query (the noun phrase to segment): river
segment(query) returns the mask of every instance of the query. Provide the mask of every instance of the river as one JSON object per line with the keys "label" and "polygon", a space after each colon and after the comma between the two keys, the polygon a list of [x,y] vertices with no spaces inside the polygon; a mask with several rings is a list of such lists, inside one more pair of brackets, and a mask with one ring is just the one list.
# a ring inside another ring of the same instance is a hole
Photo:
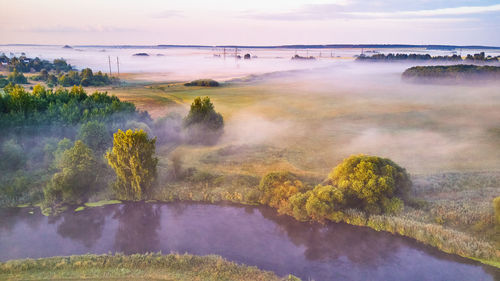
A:
{"label": "river", "polygon": [[438,251],[409,239],[365,228],[341,224],[302,223],[286,216],[280,216],[272,209],[264,207],[183,203],[155,204],[151,203],[129,203],[87,209],[79,212],[69,211],[54,217],[44,217],[37,208],[13,208],[0,210],[0,260],[72,255],[90,253],[96,254],[122,252],[128,254],[134,253],[157,252],[167,253],[174,252],[200,255],[217,254],[229,260],[273,271],[279,275],[295,274],[305,280],[467,280],[493,280],[500,276],[497,269]]}

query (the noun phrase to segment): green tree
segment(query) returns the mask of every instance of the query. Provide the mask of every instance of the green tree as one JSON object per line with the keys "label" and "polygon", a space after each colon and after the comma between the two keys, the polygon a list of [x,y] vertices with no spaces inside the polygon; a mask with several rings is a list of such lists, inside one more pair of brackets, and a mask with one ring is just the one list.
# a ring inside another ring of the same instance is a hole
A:
{"label": "green tree", "polygon": [[20,84],[26,84],[28,83],[26,78],[22,73],[17,71],[17,69],[14,69],[8,76],[8,80],[13,83]]}
{"label": "green tree", "polygon": [[15,140],[11,139],[3,143],[1,147],[0,154],[0,168],[7,170],[17,170],[21,168],[25,165],[26,159],[25,154],[22,147],[18,144],[17,144]]}
{"label": "green tree", "polygon": [[214,144],[223,133],[224,122],[222,115],[216,112],[212,103],[209,97],[196,97],[191,106],[190,110],[184,121],[184,127],[188,129],[188,135],[190,143]]}
{"label": "green tree", "polygon": [[328,177],[327,182],[332,185],[338,187],[344,194],[346,201],[348,207],[359,208],[369,212],[378,213],[382,211],[392,211],[399,208],[397,200],[391,200],[394,197],[405,199],[407,198],[411,185],[410,177],[405,170],[392,161],[388,159],[375,156],[359,155],[355,155],[347,158],[340,164],[334,168]]}
{"label": "green tree", "polygon": [[62,158],[57,165],[60,171],[54,175],[44,190],[45,203],[52,206],[63,203],[76,204],[85,202],[96,181],[96,161],[91,149],[86,146],[82,141],[77,140],[72,148],[64,151]]}
{"label": "green tree", "polygon": [[106,153],[106,157],[110,166],[114,169],[117,179],[114,185],[114,191],[119,199],[130,200],[141,200],[150,189],[156,177],[158,160],[155,156],[155,148],[156,138],[149,139],[147,134],[142,130],[128,130],[125,132],[119,130],[114,135],[112,151]]}
{"label": "green tree", "polygon": [[78,139],[82,140],[84,143],[97,153],[101,153],[105,151],[108,145],[111,141],[111,137],[107,130],[105,125],[101,122],[95,121],[91,121],[86,123],[81,126],[78,135]]}

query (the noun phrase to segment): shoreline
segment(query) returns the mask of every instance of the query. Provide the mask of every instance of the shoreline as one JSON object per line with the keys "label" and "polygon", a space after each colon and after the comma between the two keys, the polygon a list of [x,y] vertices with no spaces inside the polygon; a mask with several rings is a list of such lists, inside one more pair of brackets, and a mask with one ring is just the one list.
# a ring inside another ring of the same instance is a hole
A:
{"label": "shoreline", "polygon": [[[490,259],[482,257],[475,257],[471,254],[465,253],[459,253],[452,249],[452,245],[446,243],[444,239],[452,235],[459,235],[472,243],[473,237],[465,233],[446,228],[440,225],[415,221],[410,221],[417,226],[411,226],[405,225],[405,219],[396,216],[380,215],[369,215],[364,217],[348,215],[339,222],[329,221],[327,223],[343,223],[354,226],[362,227],[366,227],[378,232],[383,231],[391,234],[410,239],[425,246],[431,247],[444,253],[454,255],[489,266],[500,269],[500,259]],[[288,214],[280,214],[277,209],[262,204],[249,202],[242,200],[221,200],[217,201],[203,200],[186,200],[178,199],[166,200],[148,199],[150,200],[136,201],[104,200],[93,202],[88,202],[81,206],[74,206],[63,211],[79,212],[88,208],[101,207],[106,205],[119,204],[124,204],[132,202],[143,202],[147,204],[189,203],[215,205],[234,204],[240,206],[247,206],[266,207],[270,208],[281,216],[285,215],[290,217],[295,220],[299,221]],[[429,239],[433,237],[434,241],[429,241],[423,238],[427,236],[418,236],[419,233],[424,232],[430,228],[437,229],[442,233],[444,237],[430,235]],[[38,207],[44,216],[53,216],[44,214],[40,204],[30,205],[25,204],[13,208],[33,208]],[[488,242],[478,241],[478,247],[485,246],[495,247]],[[300,221],[302,223],[317,222],[312,220],[307,221]],[[437,242],[435,240],[443,240]]]}

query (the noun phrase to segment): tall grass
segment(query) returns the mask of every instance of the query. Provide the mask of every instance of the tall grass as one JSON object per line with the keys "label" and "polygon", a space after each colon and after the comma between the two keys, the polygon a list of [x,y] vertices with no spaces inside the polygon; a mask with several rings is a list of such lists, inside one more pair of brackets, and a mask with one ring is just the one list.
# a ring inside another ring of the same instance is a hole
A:
{"label": "tall grass", "polygon": [[250,267],[227,261],[219,256],[197,256],[185,254],[171,254],[167,255],[155,254],[146,254],[124,255],[118,254],[116,255],[89,255],[62,257],[56,257],[37,259],[12,260],[4,263],[0,263],[0,280],[38,280],[42,279],[49,280],[59,279],[84,280],[107,280],[111,279],[120,280],[241,280],[254,281],[301,280],[293,276],[281,278],[268,271],[262,271],[255,267]]}

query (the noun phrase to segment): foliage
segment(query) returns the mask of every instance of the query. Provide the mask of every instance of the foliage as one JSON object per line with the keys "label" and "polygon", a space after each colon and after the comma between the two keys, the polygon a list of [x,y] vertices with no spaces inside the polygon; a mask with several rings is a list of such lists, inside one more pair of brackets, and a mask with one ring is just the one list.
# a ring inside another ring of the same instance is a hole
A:
{"label": "foliage", "polygon": [[142,200],[151,187],[157,175],[157,169],[158,159],[154,156],[156,139],[149,139],[147,134],[142,130],[128,130],[125,132],[119,130],[114,135],[113,146],[112,151],[106,153],[106,157],[110,166],[113,168],[117,176],[117,180],[114,185],[114,191],[119,199],[130,200]]}
{"label": "foliage", "polygon": [[21,168],[25,165],[26,159],[24,151],[22,147],[13,139],[12,139],[3,143],[0,150],[0,168],[3,170],[16,170]]}
{"label": "foliage", "polygon": [[200,80],[196,80],[183,84],[186,86],[193,86],[210,87],[218,87],[220,86],[219,82],[216,81],[211,79],[198,79]]}
{"label": "foliage", "polygon": [[[462,58],[461,56],[455,54],[450,56],[432,56],[429,54],[396,54],[390,53],[386,55],[384,54],[376,54],[371,56],[361,55],[355,60],[360,61],[402,61],[406,60],[417,61],[448,61],[459,62],[464,61]],[[470,54],[466,57],[465,61],[494,62],[498,62],[498,57],[486,57],[484,52],[480,52],[482,53],[471,55]]]}
{"label": "foliage", "polygon": [[82,87],[74,87],[70,90],[65,89],[47,90],[42,86],[37,85],[33,89],[32,93],[27,92],[24,88],[17,86],[7,86],[5,89],[6,95],[0,95],[0,105],[3,104],[3,108],[0,112],[0,128],[17,127],[24,127],[41,128],[41,125],[75,125],[79,123],[97,120],[109,123],[122,123],[130,119],[149,120],[147,113],[143,113],[137,112],[135,106],[130,103],[120,101],[116,96],[108,96],[107,93],[96,92],[91,95],[87,95]]}
{"label": "foliage", "polygon": [[216,112],[212,103],[209,97],[196,97],[191,106],[190,110],[183,123],[184,127],[188,130],[189,140],[191,143],[214,144],[222,134],[224,123],[222,115]]}
{"label": "foliage", "polygon": [[398,202],[390,200],[394,197],[406,199],[411,186],[411,182],[406,171],[391,160],[374,156],[360,155],[355,155],[347,158],[340,164],[334,168],[328,177],[327,181],[338,188],[344,193],[346,201],[346,205],[351,208],[358,208],[373,213],[393,211]]}
{"label": "foliage", "polygon": [[260,203],[265,204],[278,209],[280,208],[286,208],[285,204],[287,204],[288,198],[295,194],[304,190],[305,189],[303,183],[293,174],[289,172],[272,172],[265,175],[261,180],[258,188],[261,193]]}
{"label": "foliage", "polygon": [[58,279],[83,280],[107,280],[111,279],[122,280],[198,280],[202,281],[217,280],[268,281],[301,280],[291,275],[285,279],[277,276],[273,273],[268,271],[262,271],[255,267],[247,266],[228,261],[219,256],[197,256],[185,254],[171,254],[167,255],[155,254],[136,254],[127,256],[119,254],[113,255],[89,255],[62,257],[56,257],[37,259],[11,260],[0,264],[0,279],[31,280],[49,279],[54,280]]}
{"label": "foliage", "polygon": [[66,73],[62,73],[57,76],[53,74],[49,74],[43,71],[39,75],[32,78],[33,80],[38,81],[44,81],[50,86],[60,85],[65,87],[74,86],[81,86],[85,87],[92,86],[103,86],[112,84],[117,82],[119,80],[114,77],[110,77],[106,74],[98,71],[95,75],[90,68],[86,68],[80,72],[71,70]]}
{"label": "foliage", "polygon": [[29,72],[33,70],[37,72],[42,71],[44,68],[47,72],[53,70],[57,72],[64,72],[72,70],[72,66],[63,59],[55,59],[52,63],[46,60],[42,60],[38,57],[34,58],[29,58],[25,56],[15,57],[10,58],[3,54],[0,58],[0,62],[8,63],[8,68],[11,72],[15,69],[20,72]]}
{"label": "foliage", "polygon": [[314,220],[319,221],[325,221],[326,218],[332,221],[339,222],[342,218],[343,214],[341,210],[344,204],[344,196],[341,190],[336,187],[329,185],[324,186],[322,185],[317,185],[312,191],[307,199],[305,206],[306,211],[309,217]]}
{"label": "foliage", "polygon": [[97,152],[104,152],[110,143],[111,137],[106,128],[105,124],[101,122],[95,121],[91,121],[86,123],[81,126],[78,135],[78,139],[82,140],[85,144],[93,150]]}
{"label": "foliage", "polygon": [[475,82],[485,80],[495,80],[500,79],[500,67],[496,66],[480,66],[459,64],[461,65],[435,66],[418,66],[412,67],[404,71],[402,78],[409,81],[440,81],[459,82],[464,81]]}
{"label": "foliage", "polygon": [[23,74],[17,71],[17,69],[14,69],[8,76],[7,80],[12,83],[19,84],[28,84],[27,79]]}
{"label": "foliage", "polygon": [[63,153],[61,161],[58,164],[59,172],[54,175],[44,190],[45,200],[45,205],[52,206],[63,203],[67,203],[71,204],[78,203],[85,201],[96,180],[96,160],[91,149],[86,146],[83,142],[79,140],[75,142],[74,146]]}

